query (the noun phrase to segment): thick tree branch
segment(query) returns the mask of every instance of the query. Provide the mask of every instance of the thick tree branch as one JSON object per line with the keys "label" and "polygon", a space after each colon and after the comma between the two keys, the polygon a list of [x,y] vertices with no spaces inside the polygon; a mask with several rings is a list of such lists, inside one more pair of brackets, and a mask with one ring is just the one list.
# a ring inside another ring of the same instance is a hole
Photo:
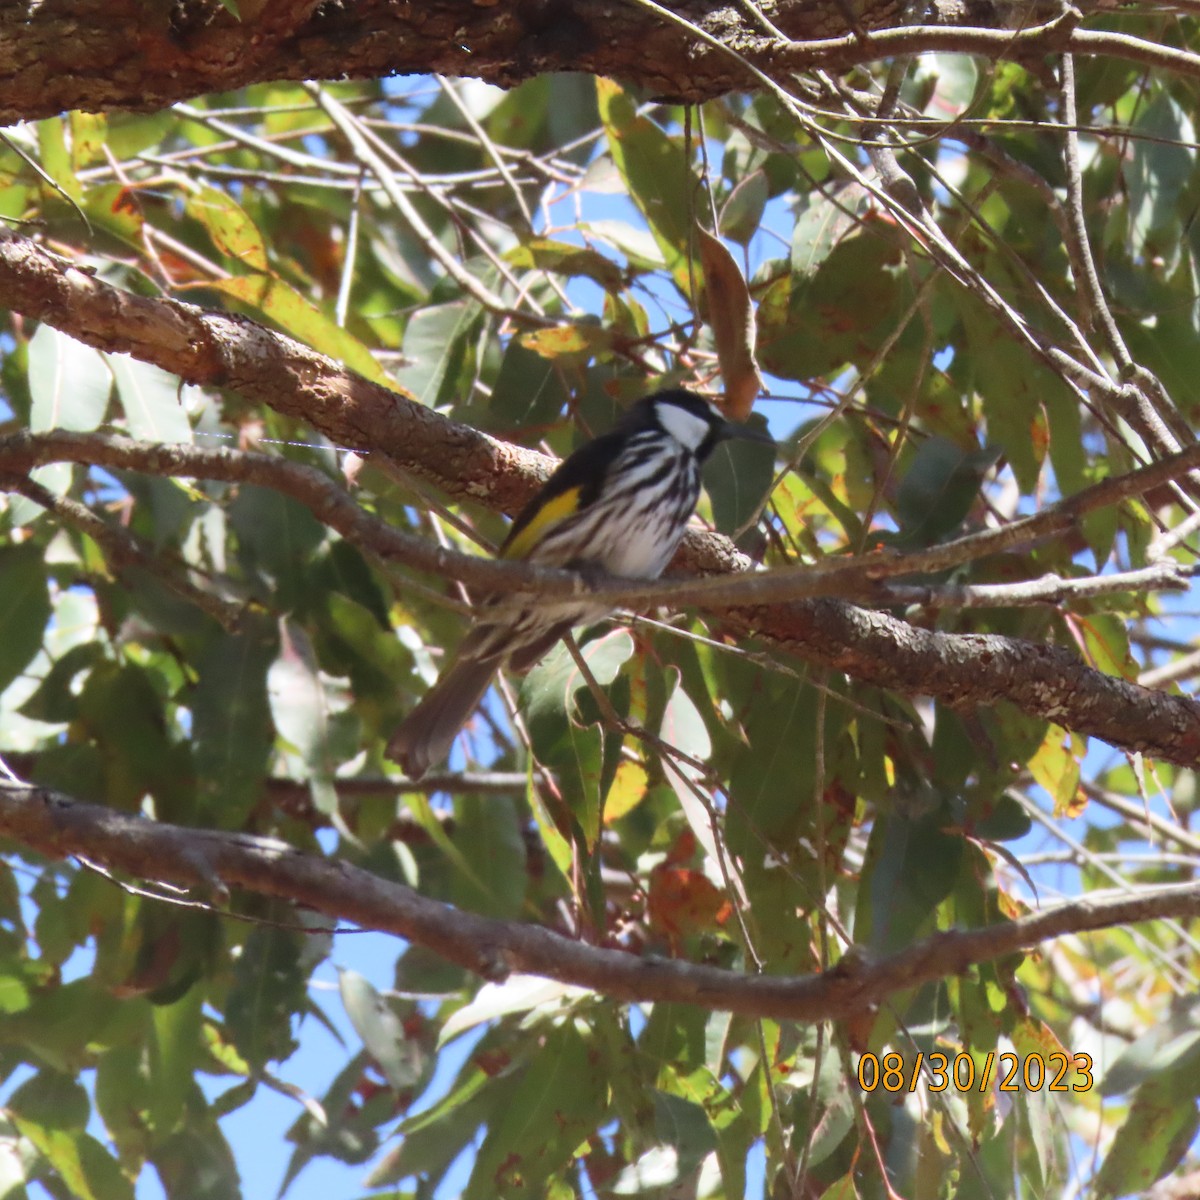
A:
{"label": "thick tree branch", "polygon": [[36,852],[57,858],[75,855],[142,879],[189,886],[211,896],[235,887],[285,899],[328,916],[406,938],[475,973],[495,981],[513,972],[536,974],[586,988],[620,1001],[688,1003],[752,1016],[808,1021],[842,1018],[880,1004],[894,992],[958,973],[974,964],[998,959],[1055,937],[1167,917],[1200,917],[1200,884],[1160,887],[1129,895],[1069,903],[1015,921],[974,930],[941,932],[881,961],[835,967],[826,973],[799,977],[750,976],[723,969],[596,948],[536,926],[489,919],[451,907],[345,863],[299,852],[286,843],[243,835],[188,829],[73,801],[53,791],[0,780],[0,832]]}
{"label": "thick tree branch", "polygon": [[[212,313],[176,301],[149,299],[122,292],[12,233],[0,232],[0,287],[12,307],[102,349],[129,352],[195,382],[235,388],[248,398],[311,424],[339,444],[372,448],[452,495],[513,512],[547,474],[552,464],[545,456],[493,440],[349,372],[307,347],[241,318]],[[1008,700],[1025,711],[1123,748],[1191,767],[1200,755],[1200,705],[1185,697],[1154,692],[1090,668],[1067,650],[990,635],[954,635],[921,630],[882,613],[870,613],[833,598],[716,610],[724,628],[738,636],[766,636],[808,662],[840,670],[861,681],[966,707]],[[751,565],[724,537],[701,535],[688,538],[680,564],[700,576],[747,571]],[[389,536],[406,542],[400,557],[414,565],[445,571],[449,553],[392,530]],[[328,480],[314,471],[321,517],[337,527]],[[1188,450],[1168,463],[1154,464],[1145,471],[1170,471],[1192,461]],[[353,523],[368,520],[347,497],[337,502]],[[689,590],[688,600],[717,605],[720,598],[702,596],[703,584]],[[505,569],[478,559],[473,565],[458,566],[483,574]],[[181,448],[161,447],[155,451],[167,465]],[[754,586],[777,587],[771,571]],[[1057,517],[1067,528],[1077,515],[1068,511]],[[923,559],[912,561],[904,569],[926,569]],[[433,554],[438,562],[423,563],[416,553]]]}
{"label": "thick tree branch", "polygon": [[594,0],[486,4],[462,0],[423,0],[422,4],[367,0],[322,3],[318,0],[245,0],[239,21],[214,0],[149,5],[139,0],[50,0],[36,5],[9,5],[0,11],[0,125],[51,115],[66,110],[160,109],[196,95],[226,91],[257,82],[436,73],[478,78],[507,88],[546,72],[578,71],[630,80],[655,95],[694,102],[760,85],[747,65],[778,78],[803,69],[842,70],[881,59],[933,50],[999,59],[1060,52],[1117,57],[1193,77],[1200,76],[1200,56],[1134,36],[1074,28],[1080,18],[1073,8],[1027,2],[1024,27],[1017,30],[961,25],[964,18],[980,19],[985,7],[941,0],[922,7],[941,16],[942,24],[899,25],[895,0],[766,0],[751,6],[727,0],[675,0],[663,6],[621,0],[598,6]]}
{"label": "thick tree branch", "polygon": [[487,437],[350,372],[299,342],[236,315],[209,312],[179,301],[136,296],[105,283],[31,241],[0,228],[0,292],[8,308],[45,322],[96,348],[128,352],[196,384],[230,389],[320,430],[337,445],[383,453],[403,469],[461,499],[471,498],[504,511],[516,511],[553,465],[546,457]]}

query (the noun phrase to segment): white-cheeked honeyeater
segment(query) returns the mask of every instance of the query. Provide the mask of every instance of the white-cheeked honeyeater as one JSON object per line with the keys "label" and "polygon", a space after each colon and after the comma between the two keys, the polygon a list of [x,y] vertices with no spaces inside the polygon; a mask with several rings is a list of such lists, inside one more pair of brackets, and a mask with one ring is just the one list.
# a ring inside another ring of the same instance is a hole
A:
{"label": "white-cheeked honeyeater", "polygon": [[[702,464],[720,442],[734,437],[771,442],[767,433],[728,421],[711,403],[687,390],[666,390],[639,400],[611,431],[584,444],[563,461],[518,516],[499,551],[498,557],[572,569],[596,569],[630,579],[658,578],[672,558],[699,499]],[[446,757],[456,735],[478,706],[498,669],[526,672],[572,627],[594,623],[610,611],[608,604],[576,600],[552,601],[535,600],[519,610],[489,621],[486,603],[480,606],[479,624],[467,635],[452,662],[391,738],[386,753],[417,779]]]}

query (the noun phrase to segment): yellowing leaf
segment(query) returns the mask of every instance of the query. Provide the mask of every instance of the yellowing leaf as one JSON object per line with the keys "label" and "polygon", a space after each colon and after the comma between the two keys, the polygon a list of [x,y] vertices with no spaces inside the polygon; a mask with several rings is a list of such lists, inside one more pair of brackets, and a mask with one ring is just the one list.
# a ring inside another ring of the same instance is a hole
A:
{"label": "yellowing leaf", "polygon": [[598,350],[609,348],[611,341],[609,332],[597,324],[580,323],[559,326],[531,332],[522,336],[521,344],[549,359],[578,354],[591,354]]}
{"label": "yellowing leaf", "polygon": [[648,777],[643,765],[628,759],[621,761],[617,768],[615,776],[606,798],[603,813],[603,820],[606,825],[613,823],[634,809],[644,799],[647,788]]}
{"label": "yellowing leaf", "polygon": [[[1082,797],[1079,789],[1080,765],[1086,745],[1067,731],[1051,724],[1040,747],[1028,764],[1034,778],[1054,799],[1056,816],[1062,816]],[[1077,811],[1070,815],[1079,815]]]}
{"label": "yellowing leaf", "polygon": [[104,114],[73,111],[68,115],[71,138],[71,157],[72,165],[76,170],[89,166],[103,158],[103,148],[107,132],[107,123]]}
{"label": "yellowing leaf", "polygon": [[257,309],[285,330],[318,351],[336,359],[366,378],[395,390],[400,390],[362,343],[327,317],[283,280],[264,275],[247,275],[216,281],[206,282],[205,286],[213,288],[235,297]]}
{"label": "yellowing leaf", "polygon": [[186,211],[203,225],[217,247],[227,256],[256,271],[267,271],[268,262],[264,239],[254,222],[230,196],[214,188],[201,186],[186,200]]}

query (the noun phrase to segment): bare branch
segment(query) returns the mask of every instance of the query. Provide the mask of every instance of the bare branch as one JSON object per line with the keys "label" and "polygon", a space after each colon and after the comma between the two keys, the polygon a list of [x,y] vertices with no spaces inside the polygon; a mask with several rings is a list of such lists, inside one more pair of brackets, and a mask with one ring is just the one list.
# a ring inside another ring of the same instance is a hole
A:
{"label": "bare branch", "polygon": [[426,898],[408,888],[342,862],[300,852],[283,842],[244,835],[187,829],[76,801],[46,789],[0,781],[0,831],[36,852],[59,858],[76,854],[136,877],[212,891],[214,884],[281,898],[336,919],[403,937],[487,979],[498,980],[513,972],[531,973],[589,989],[618,1000],[686,1003],[754,1016],[810,1022],[844,1017],[877,1005],[894,992],[954,974],[1057,937],[1142,921],[1200,916],[1200,884],[1148,888],[1138,894],[1069,903],[1003,925],[938,933],[881,962],[845,961],[825,973],[797,977],[753,976],[683,961],[648,958],[587,945],[540,927],[490,919]]}
{"label": "bare branch", "polygon": [[[23,431],[0,438],[0,471],[19,474],[54,461],[86,463],[163,475],[249,483],[276,489],[306,505],[318,519],[377,557],[497,593],[535,592],[546,598],[597,595],[616,605],[698,606],[709,611],[795,602],[829,596],[885,607],[903,603],[979,607],[993,602],[979,586],[954,589],[885,587],[884,580],[938,572],[992,555],[1021,548],[1075,529],[1084,515],[1154,489],[1200,465],[1200,445],[1148,466],[1105,480],[1031,516],[922,550],[826,558],[810,564],[753,573],[748,562],[726,554],[727,542],[718,535],[692,531],[676,565],[706,577],[649,581],[601,578],[515,560],[500,560],[465,554],[397,529],[362,510],[341,485],[316,469],[271,455],[222,448],[206,449],[184,444],[145,443],[118,436],[58,430],[38,435]],[[1155,566],[1089,581],[1045,577],[1021,583],[988,586],[991,594],[1031,603],[1134,589],[1180,586],[1183,569],[1168,558]],[[476,432],[463,426],[453,426],[467,435]]]}
{"label": "bare branch", "polygon": [[1169,559],[1145,568],[1106,575],[1064,579],[1055,573],[1019,583],[949,585],[886,585],[886,593],[896,604],[913,605],[933,609],[960,608],[1006,608],[1048,605],[1058,606],[1081,599],[1117,593],[1132,593],[1140,595],[1159,590],[1187,590],[1194,570]]}

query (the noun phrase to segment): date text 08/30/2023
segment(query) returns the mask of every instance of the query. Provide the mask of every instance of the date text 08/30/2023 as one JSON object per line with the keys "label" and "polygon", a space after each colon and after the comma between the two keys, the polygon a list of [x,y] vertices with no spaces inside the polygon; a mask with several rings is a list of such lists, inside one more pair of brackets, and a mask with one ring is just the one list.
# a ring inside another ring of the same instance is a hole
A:
{"label": "date text 08/30/2023", "polygon": [[871,1092],[880,1088],[888,1092],[915,1091],[923,1070],[929,1091],[942,1092],[950,1088],[962,1092],[977,1088],[982,1094],[994,1084],[1000,1092],[1015,1092],[1019,1090],[1059,1092],[1084,1092],[1094,1088],[1091,1057],[1084,1053],[1069,1055],[1064,1052],[1020,1054],[988,1051],[981,1062],[963,1051],[951,1058],[940,1052],[907,1056],[893,1051],[880,1057],[869,1052],[860,1057],[857,1076],[862,1091]]}

